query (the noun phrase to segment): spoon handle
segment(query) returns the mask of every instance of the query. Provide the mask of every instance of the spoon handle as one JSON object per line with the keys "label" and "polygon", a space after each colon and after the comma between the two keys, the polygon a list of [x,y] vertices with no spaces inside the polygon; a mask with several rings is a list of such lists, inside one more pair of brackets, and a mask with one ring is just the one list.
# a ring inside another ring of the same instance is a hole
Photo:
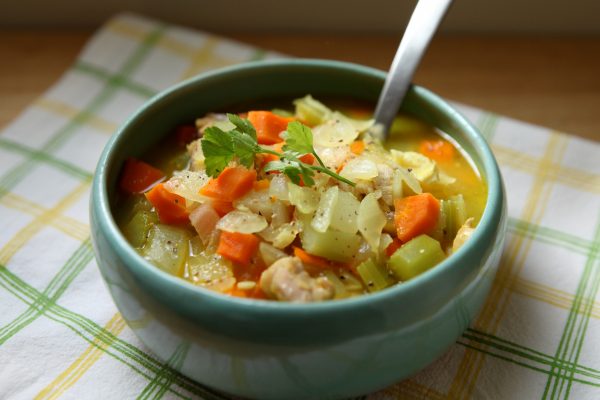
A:
{"label": "spoon handle", "polygon": [[452,0],[419,0],[411,17],[394,58],[389,72],[385,81],[383,89],[379,97],[375,112],[375,121],[384,126],[383,138],[387,139],[392,122],[397,113],[409,87],[415,71],[438,26],[443,18]]}

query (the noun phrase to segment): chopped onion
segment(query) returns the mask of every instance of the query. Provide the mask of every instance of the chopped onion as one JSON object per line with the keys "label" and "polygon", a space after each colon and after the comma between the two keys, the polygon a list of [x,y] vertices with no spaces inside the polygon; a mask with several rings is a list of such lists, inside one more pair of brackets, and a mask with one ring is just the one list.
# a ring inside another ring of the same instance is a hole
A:
{"label": "chopped onion", "polygon": [[216,226],[219,229],[225,231],[232,232],[247,233],[245,234],[260,232],[268,226],[266,219],[262,216],[246,211],[235,210],[230,212],[220,219]]}
{"label": "chopped onion", "polygon": [[238,209],[245,210],[249,210],[254,213],[258,214],[270,219],[273,212],[273,207],[272,209],[273,202],[271,201],[269,191],[267,190],[256,191],[252,190],[248,194],[234,202],[234,207]]}
{"label": "chopped onion", "polygon": [[259,254],[266,266],[269,266],[279,259],[286,257],[288,257],[288,254],[265,242],[261,241],[259,245]]}
{"label": "chopped onion", "polygon": [[291,207],[282,201],[277,200],[272,203],[272,209],[271,224],[275,227],[282,225],[291,221]]}
{"label": "chopped onion", "polygon": [[378,171],[377,164],[373,161],[369,159],[363,158],[356,158],[349,161],[340,172],[340,175],[351,180],[361,179],[364,180],[370,180],[378,176],[379,172]]}
{"label": "chopped onion", "polygon": [[204,171],[197,171],[183,170],[181,171],[175,171],[170,179],[164,185],[165,189],[171,192],[183,197],[187,200],[195,202],[205,202],[207,198],[199,194],[200,189],[208,182],[209,178]]}

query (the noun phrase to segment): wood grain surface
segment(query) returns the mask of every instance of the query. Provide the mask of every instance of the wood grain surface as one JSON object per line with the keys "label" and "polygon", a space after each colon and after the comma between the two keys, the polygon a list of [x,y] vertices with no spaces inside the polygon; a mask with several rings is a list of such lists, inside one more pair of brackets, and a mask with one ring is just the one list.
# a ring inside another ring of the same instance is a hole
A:
{"label": "wood grain surface", "polygon": [[[446,98],[568,133],[600,141],[600,38],[587,37],[546,37],[542,38],[518,36],[442,36],[434,39],[415,77],[415,82],[432,90]],[[91,33],[78,31],[0,31],[0,128],[5,125],[61,76],[73,61]],[[236,34],[229,37],[236,40],[299,57],[327,58],[355,62],[387,70],[400,38],[386,35],[369,36]]]}

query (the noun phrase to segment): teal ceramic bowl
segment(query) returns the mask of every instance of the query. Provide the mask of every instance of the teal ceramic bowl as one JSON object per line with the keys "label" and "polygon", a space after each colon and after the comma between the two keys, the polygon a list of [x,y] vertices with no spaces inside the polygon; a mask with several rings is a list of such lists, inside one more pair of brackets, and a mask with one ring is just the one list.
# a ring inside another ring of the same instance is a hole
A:
{"label": "teal ceramic bowl", "polygon": [[365,394],[390,385],[419,371],[440,356],[465,330],[483,304],[496,272],[506,227],[505,194],[497,164],[485,140],[469,122],[442,99],[424,88],[413,86],[401,109],[447,132],[470,154],[489,187],[487,205],[480,223],[471,239],[455,254],[434,268],[411,280],[378,293],[344,300],[310,304],[294,304],[232,298],[205,290],[165,273],[147,262],[130,247],[119,231],[111,212],[119,170],[127,157],[140,155],[175,126],[210,111],[240,104],[310,94],[318,98],[327,96],[364,100],[375,102],[385,79],[384,72],[352,64],[319,60],[287,60],[245,64],[201,75],[178,85],[152,98],[121,127],[103,152],[94,178],[91,205],[92,237],[99,267],[115,302],[126,321],[145,345],[170,366],[207,387],[227,394],[260,399],[335,399]]}

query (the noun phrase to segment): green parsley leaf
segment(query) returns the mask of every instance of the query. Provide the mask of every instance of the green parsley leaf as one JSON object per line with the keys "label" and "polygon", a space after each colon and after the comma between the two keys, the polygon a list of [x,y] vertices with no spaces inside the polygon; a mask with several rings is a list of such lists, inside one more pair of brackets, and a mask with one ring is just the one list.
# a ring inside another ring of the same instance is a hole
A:
{"label": "green parsley leaf", "polygon": [[214,177],[218,176],[227,166],[234,156],[234,148],[233,141],[230,135],[229,135],[218,127],[208,127],[204,132],[203,138],[201,142],[201,146],[205,159],[206,172],[209,176]]}
{"label": "green parsley leaf", "polygon": [[284,134],[285,144],[283,147],[283,151],[289,150],[304,154],[312,153],[314,151],[313,144],[313,136],[310,128],[297,121],[293,121],[288,124],[286,132]]}
{"label": "green parsley leaf", "polygon": [[236,130],[231,130],[226,133],[230,135],[233,142],[233,147],[235,155],[238,157],[240,163],[250,169],[254,161],[255,154],[260,152],[260,148],[257,144],[256,139],[252,138],[250,135],[242,133]]}
{"label": "green parsley leaf", "polygon": [[256,141],[257,137],[255,129],[248,119],[244,119],[235,114],[228,113],[227,116],[230,122],[236,126],[239,131],[252,137]]}
{"label": "green parsley leaf", "polygon": [[[327,168],[320,159],[313,147],[313,137],[310,128],[296,121],[289,123],[285,136],[286,141],[283,147],[283,154],[257,144],[256,130],[249,121],[233,114],[228,114],[228,118],[237,127],[226,132],[216,127],[210,127],[205,130],[201,144],[204,156],[207,174],[212,177],[218,176],[234,158],[242,165],[251,168],[258,153],[277,155],[281,160],[269,162],[265,167],[265,172],[278,171],[287,176],[295,185],[301,182],[310,187],[315,183],[313,178],[316,171],[326,174],[338,180],[354,186],[353,182],[341,176]],[[312,165],[306,164],[300,160],[301,155],[312,153],[321,165]]]}

